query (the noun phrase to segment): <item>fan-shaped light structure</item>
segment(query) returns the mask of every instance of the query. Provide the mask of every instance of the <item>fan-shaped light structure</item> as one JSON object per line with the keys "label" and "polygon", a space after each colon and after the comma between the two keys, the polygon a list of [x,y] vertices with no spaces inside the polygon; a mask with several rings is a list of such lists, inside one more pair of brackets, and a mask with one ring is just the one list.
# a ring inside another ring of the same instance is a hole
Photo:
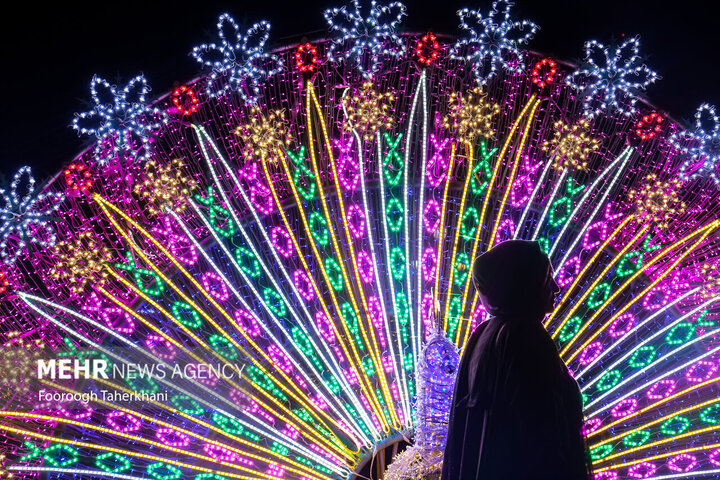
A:
{"label": "fan-shaped light structure", "polygon": [[[512,43],[513,58],[501,58],[480,90],[473,52],[449,54],[485,41],[482,36],[455,44],[445,36],[398,34],[404,6],[374,4],[368,17],[357,4],[325,14],[339,37],[269,52],[269,24],[262,21],[242,35],[228,14],[220,17],[220,43],[198,47],[194,53],[208,68],[206,75],[146,104],[147,81],[135,78],[118,98],[142,129],[128,133],[104,122],[101,138],[46,185],[34,189],[29,170],[21,170],[12,185],[0,192],[2,352],[0,431],[5,471],[21,478],[216,479],[343,479],[367,462],[377,448],[414,434],[418,357],[437,322],[453,344],[461,348],[475,325],[486,318],[468,274],[474,257],[506,238],[537,239],[551,258],[563,293],[545,324],[583,391],[587,421],[585,428],[597,479],[716,478],[720,469],[718,377],[718,235],[720,204],[710,152],[688,144],[697,138],[641,100],[632,99],[633,110],[614,111],[612,101],[586,117],[589,104],[573,66],[519,50],[520,42]],[[494,5],[517,34],[534,23],[509,21],[509,4]],[[461,20],[480,33],[484,16],[463,10]],[[486,50],[503,56],[502,38],[492,38]],[[581,69],[585,77],[602,78],[601,64]],[[93,90],[98,110],[119,113]],[[129,102],[134,84],[142,85],[141,102]],[[637,41],[632,40],[632,69],[637,67]],[[621,91],[625,99],[643,85]],[[120,90],[95,79],[109,93]],[[621,62],[622,47],[611,61]]]}

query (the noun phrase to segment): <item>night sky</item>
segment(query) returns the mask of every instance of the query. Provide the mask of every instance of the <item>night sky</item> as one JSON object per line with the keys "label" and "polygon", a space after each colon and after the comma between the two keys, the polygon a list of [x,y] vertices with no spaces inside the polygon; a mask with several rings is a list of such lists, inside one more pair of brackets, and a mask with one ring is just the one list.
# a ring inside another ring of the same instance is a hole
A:
{"label": "night sky", "polygon": [[[88,110],[90,99],[89,82],[94,73],[121,85],[141,71],[153,88],[151,99],[163,94],[177,84],[184,83],[200,73],[199,66],[188,54],[194,45],[215,39],[217,15],[228,11],[243,27],[264,18],[272,24],[271,47],[297,42],[305,36],[311,40],[328,34],[322,10],[342,4],[342,0],[309,1],[266,0],[223,2],[204,0],[188,3],[147,0],[143,2],[97,2],[93,4],[54,2],[48,7],[29,1],[13,2],[12,9],[3,12],[2,39],[2,96],[0,102],[2,114],[0,173],[9,178],[20,165],[31,165],[37,179],[47,179],[91,141],[88,137],[80,138],[69,126],[74,113]],[[669,9],[666,2],[629,0],[619,1],[553,0],[518,0],[513,9],[516,19],[528,18],[542,27],[528,47],[562,60],[578,62],[583,56],[583,41],[594,38],[606,44],[638,33],[641,37],[641,52],[646,63],[664,78],[648,88],[647,95],[653,104],[679,121],[690,122],[698,105],[704,101],[720,106],[718,75],[720,71],[719,37],[716,19],[707,1],[686,0]],[[456,10],[464,6],[489,11],[491,1],[444,0],[420,2],[409,0],[401,31],[459,34]]]}

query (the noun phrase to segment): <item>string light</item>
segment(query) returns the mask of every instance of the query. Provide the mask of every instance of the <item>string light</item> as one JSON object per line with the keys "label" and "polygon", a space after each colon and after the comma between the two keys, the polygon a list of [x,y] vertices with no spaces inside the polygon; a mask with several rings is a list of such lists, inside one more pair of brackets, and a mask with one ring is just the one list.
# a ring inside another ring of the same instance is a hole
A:
{"label": "string light", "polygon": [[717,114],[714,106],[704,103],[698,109],[695,116],[695,131],[679,131],[672,134],[669,138],[670,143],[683,155],[687,157],[680,167],[680,173],[687,180],[708,176],[714,181],[716,186],[720,187],[720,176],[716,170],[720,159],[720,118]]}
{"label": "string light", "polygon": [[89,283],[100,286],[104,285],[108,273],[104,266],[111,260],[112,256],[106,246],[92,235],[89,231],[81,232],[73,241],[68,240],[58,243],[54,248],[53,253],[57,260],[50,273],[55,280],[63,280],[67,281],[71,290],[76,293],[83,292]]}
{"label": "string light", "polygon": [[199,101],[193,89],[184,85],[182,85],[173,90],[171,97],[173,103],[179,112],[184,116],[188,116],[196,112],[198,108]]}
{"label": "string light", "polygon": [[527,43],[534,35],[539,27],[534,23],[528,20],[516,21],[510,20],[510,9],[513,4],[508,1],[501,0],[493,2],[491,10],[487,17],[483,17],[479,10],[474,11],[466,8],[460,10],[456,13],[460,19],[460,27],[468,36],[457,41],[450,49],[450,58],[465,60],[470,63],[472,71],[478,84],[482,86],[486,84],[497,75],[500,70],[516,73],[524,71],[524,56],[519,47]]}
{"label": "string light", "polygon": [[[585,57],[586,67],[578,70],[569,75],[566,79],[567,83],[585,97],[583,105],[585,115],[590,118],[594,117],[605,111],[611,112],[615,110],[626,116],[633,115],[636,111],[637,96],[639,92],[660,78],[658,74],[640,62],[639,49],[639,36],[627,40],[615,48],[605,46],[600,42],[592,40],[585,43]],[[604,62],[599,65],[598,61]]]}
{"label": "string light", "polygon": [[191,55],[200,63],[210,70],[207,81],[206,92],[212,98],[222,96],[233,90],[240,94],[246,103],[255,104],[259,100],[261,82],[283,70],[284,61],[277,55],[265,52],[265,45],[269,38],[270,23],[263,20],[252,25],[243,35],[234,19],[229,14],[225,13],[219,16],[217,26],[219,42],[199,45],[193,48]]}
{"label": "string light", "polygon": [[314,73],[318,68],[320,63],[316,47],[309,42],[304,44],[299,45],[295,51],[296,66],[299,71],[305,73]]}
{"label": "string light", "polygon": [[7,341],[0,348],[0,384],[2,388],[1,400],[13,395],[22,394],[28,392],[37,371],[37,360],[44,357],[44,342],[40,339],[29,341],[22,337],[20,331],[14,331],[7,334]]}
{"label": "string light", "polygon": [[553,153],[554,160],[553,163],[554,168],[561,170],[571,168],[577,170],[587,170],[588,160],[589,155],[597,151],[601,144],[600,139],[590,136],[591,128],[588,119],[581,119],[577,123],[570,125],[563,120],[556,121],[553,126],[554,132],[552,139],[543,142],[542,149]]}
{"label": "string light", "polygon": [[381,93],[372,88],[372,82],[364,82],[360,90],[352,96],[345,96],[342,100],[342,105],[346,112],[346,116],[343,125],[343,129],[349,132],[356,131],[361,134],[364,140],[371,141],[376,133],[384,129],[388,130],[392,128],[394,123],[392,102],[396,101],[394,96],[391,92]]}
{"label": "string light", "polygon": [[544,58],[536,63],[531,71],[531,76],[533,83],[542,89],[554,82],[557,72],[557,64],[552,58]]}
{"label": "string light", "polygon": [[680,215],[685,211],[686,205],[680,198],[679,193],[682,183],[680,179],[673,179],[666,181],[657,180],[657,174],[651,174],[646,177],[642,186],[629,192],[628,197],[635,205],[637,218],[643,221],[654,223],[658,228],[665,229],[669,228],[670,222],[674,217]]}
{"label": "string light", "polygon": [[85,193],[87,193],[93,183],[93,179],[89,167],[84,165],[74,163],[69,165],[62,171],[67,185],[69,189]]}
{"label": "string light", "polygon": [[650,140],[660,133],[664,125],[664,119],[661,115],[654,111],[637,120],[635,127],[635,134],[643,141]]}
{"label": "string light", "polygon": [[291,140],[283,110],[273,110],[264,115],[259,107],[253,107],[250,112],[250,121],[237,127],[235,132],[243,141],[243,153],[247,159],[259,159],[273,163],[277,162],[282,152],[282,148],[290,146]]}
{"label": "string light", "polygon": [[440,44],[437,40],[437,38],[433,33],[428,32],[416,42],[415,55],[420,63],[425,66],[429,66],[435,62],[438,58],[440,53]]}
{"label": "string light", "polygon": [[137,75],[120,90],[101,77],[94,76],[90,85],[91,95],[95,105],[92,110],[76,114],[71,126],[82,135],[94,135],[97,139],[97,144],[94,150],[94,158],[101,165],[105,165],[121,154],[131,159],[145,161],[151,156],[151,139],[155,131],[159,130],[169,119],[167,113],[159,108],[148,106],[145,98],[151,89],[144,75]]}
{"label": "string light", "polygon": [[35,180],[31,173],[31,168],[26,166],[20,168],[13,178],[9,192],[4,189],[0,190],[0,255],[6,265],[11,265],[19,258],[28,243],[33,243],[45,248],[54,246],[57,238],[50,217],[54,212],[58,210],[65,198],[63,194],[56,192],[45,192],[35,195]]}
{"label": "string light", "polygon": [[386,5],[379,5],[376,0],[371,1],[368,16],[364,16],[361,7],[360,0],[353,0],[351,5],[325,10],[324,17],[329,26],[330,31],[338,35],[330,43],[327,53],[327,58],[332,62],[351,60],[360,71],[364,79],[370,79],[381,67],[381,56],[388,56],[399,57],[405,54],[407,48],[405,42],[397,35],[396,30],[405,14],[405,6],[399,2],[392,2]]}
{"label": "string light", "polygon": [[183,212],[187,207],[190,195],[197,185],[196,181],[184,173],[185,163],[180,159],[175,159],[167,164],[161,166],[154,160],[149,161],[145,164],[144,171],[145,177],[142,183],[137,183],[133,188],[134,193],[147,202],[147,208],[150,214],[158,215],[166,211]]}
{"label": "string light", "polygon": [[442,120],[443,127],[453,132],[456,136],[459,142],[472,144],[479,136],[486,139],[494,136],[495,131],[492,127],[493,117],[499,113],[500,109],[498,104],[488,101],[487,96],[480,87],[475,87],[462,95],[454,91],[449,98],[450,111]]}

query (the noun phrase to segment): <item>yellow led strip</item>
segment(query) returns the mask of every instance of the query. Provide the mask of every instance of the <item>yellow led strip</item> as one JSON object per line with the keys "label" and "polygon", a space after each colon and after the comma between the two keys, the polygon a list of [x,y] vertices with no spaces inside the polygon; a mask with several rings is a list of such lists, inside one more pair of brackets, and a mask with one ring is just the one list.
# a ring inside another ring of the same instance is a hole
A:
{"label": "yellow led strip", "polygon": [[[356,301],[349,280],[341,250],[338,245],[321,181],[317,164],[317,159],[313,134],[312,107],[314,105],[320,124],[324,141],[336,188],[339,189],[338,178],[329,137],[324,119],[312,80],[308,80],[307,84],[306,107],[307,132],[310,155],[324,214],[327,221],[334,250],[338,258],[349,297],[358,320],[358,324],[360,328],[362,337],[368,346],[372,359],[376,366],[376,373],[379,380],[385,401],[393,423],[396,428],[400,428],[400,423],[394,407],[394,401],[389,390],[375,335],[371,335],[372,342],[368,342],[368,336]],[[357,268],[353,268],[364,311],[369,311]],[[346,228],[347,243],[350,250],[353,266],[357,265],[353,244]],[[344,202],[339,191],[337,198],[339,203],[343,222],[345,218]]]}
{"label": "yellow led strip", "polygon": [[[148,398],[147,402],[171,413],[175,416],[180,416],[189,420],[198,425],[209,429],[231,440],[261,451],[266,454],[274,456],[283,461],[305,470],[309,470],[310,474],[314,473],[311,468],[306,465],[302,464],[258,444],[229,433],[196,417],[184,413],[176,409],[154,400]],[[146,415],[136,410],[125,408],[111,402],[97,399],[92,402],[114,409],[122,411],[145,420],[180,432],[195,438],[266,463],[271,462],[264,457],[243,451],[226,444],[206,437],[172,424],[162,421],[157,417]],[[45,380],[40,380],[41,383],[68,393],[81,393],[70,388]],[[112,382],[102,379],[97,379],[98,382],[131,395],[133,391]],[[287,468],[298,473],[304,473],[297,470]]]}
{"label": "yellow led strip", "polygon": [[437,232],[438,239],[437,240],[436,256],[435,279],[433,289],[434,301],[434,305],[438,305],[439,287],[439,282],[441,267],[441,254],[444,237],[443,233],[445,229],[445,216],[451,175],[453,169],[456,150],[456,146],[454,143],[451,148],[451,153],[446,177],[440,216],[440,223]]}
{"label": "yellow led strip", "polygon": [[[349,331],[342,318],[341,310],[334,292],[332,288],[328,289],[333,304],[337,312],[344,330],[344,335],[340,334],[322,298],[322,293],[317,285],[299,246],[276,191],[265,162],[262,162],[264,173],[272,194],[282,218],[283,223],[290,238],[316,293],[316,297],[320,300],[321,306],[345,355],[348,362],[355,372],[361,389],[370,402],[374,412],[380,420],[384,419],[381,409],[375,398],[372,388],[368,387],[370,381],[363,369],[355,364],[361,365],[359,355],[352,340],[348,341],[352,355],[348,351],[343,339],[352,339]],[[289,181],[303,225],[308,235],[310,245],[318,264],[324,280],[329,284],[329,280],[316,245],[310,231],[305,213],[293,182]],[[282,166],[288,179],[292,178],[285,160],[282,156],[279,162]]]}
{"label": "yellow led strip", "polygon": [[688,448],[665,453],[653,456],[613,465],[595,470],[594,473],[599,473],[607,470],[629,466],[643,462],[648,462],[654,460],[662,459],[671,456],[693,452],[709,450],[715,448],[720,447],[720,442],[715,444]]}
{"label": "yellow led strip", "polygon": [[[570,299],[572,293],[589,269],[594,266],[595,262],[600,255],[605,252],[605,249],[619,232],[635,217],[630,215],[622,221],[596,250],[592,257],[588,260],[573,281],[544,323],[546,328],[564,305],[565,301]],[[605,275],[622,257],[627,250],[631,248],[640,237],[646,233],[649,227],[645,226],[638,231],[635,235],[611,260],[604,268],[600,274],[596,276],[593,282],[584,292],[580,299],[575,301],[569,312],[565,314],[565,316],[552,335],[553,340],[557,336],[562,328],[576,310],[580,307],[582,303],[590,294],[595,285],[599,283]]]}
{"label": "yellow led strip", "polygon": [[674,411],[666,415],[651,421],[633,429],[602,440],[602,442],[589,446],[590,449],[593,449],[613,441],[621,439],[638,431],[652,426],[661,423],[666,420],[693,410],[699,409],[710,404],[717,403],[718,399],[714,398],[707,401],[678,411]]}
{"label": "yellow led strip", "polygon": [[593,432],[590,436],[596,435],[604,431],[630,419],[655,408],[662,404],[693,391],[714,383],[718,381],[717,377],[700,383],[662,399],[624,417],[618,419],[604,426]]}
{"label": "yellow led strip", "polygon": [[[476,256],[482,231],[482,227],[489,203],[491,191],[501,165],[503,157],[509,147],[514,134],[524,117],[528,109],[534,102],[537,94],[533,93],[522,109],[518,117],[513,124],[508,134],[501,150],[496,159],[491,178],[489,179],[475,237],[473,241],[473,246],[470,258],[473,263]],[[470,286],[472,284],[470,275],[466,281],[461,307],[461,312],[465,311],[466,304]],[[470,311],[474,311],[475,300]]]}
{"label": "yellow led strip", "polygon": [[[130,246],[156,274],[160,276],[183,300],[189,304],[219,332],[241,352],[245,353],[255,366],[274,381],[283,391],[291,396],[307,410],[316,412],[327,419],[340,430],[342,430],[327,413],[311,404],[305,401],[303,397],[305,393],[300,391],[296,384],[282,370],[276,369],[285,380],[300,395],[296,395],[279,382],[242,347],[233,339],[202,309],[166,276],[160,270],[135,243],[129,233],[124,230],[108,209],[112,209],[163,252],[163,253],[176,267],[216,309],[231,325],[235,324],[233,318],[212,298],[207,293],[204,289],[166,249],[161,243],[151,236],[138,224],[120,209],[99,195],[94,193],[93,198],[97,201],[103,211],[117,230],[127,241]],[[268,364],[274,365],[269,357],[244,330],[237,329],[244,338]],[[343,456],[342,450],[348,449],[337,439],[343,447],[338,451],[338,445],[319,434],[318,438]],[[322,420],[318,419],[327,430],[327,426]]]}
{"label": "yellow led strip", "polygon": [[690,248],[683,251],[665,272],[648,285],[644,290],[636,295],[626,304],[620,309],[599,329],[570,356],[567,360],[568,362],[575,358],[584,348],[610,325],[615,319],[626,311],[661,281],[689,254],[707,237],[714,228],[720,225],[720,221],[715,220],[708,225],[697,230],[683,238],[675,242],[664,250],[634,274],[612,295],[603,304],[591,317],[563,349],[560,353],[562,356],[569,348],[583,331],[596,319],[607,304],[614,299],[614,297],[650,266],[673,249],[693,237],[699,233],[705,231],[702,235]]}
{"label": "yellow led strip", "polygon": [[[449,307],[452,296],[453,283],[458,242],[461,229],[456,225],[451,257],[449,278],[448,285],[448,294],[446,297],[443,324],[443,331],[447,332],[449,325]],[[473,145],[469,142],[465,142],[466,157],[468,164],[467,169],[467,173],[462,192],[459,212],[457,218],[462,219],[465,207],[465,203],[467,198],[467,192],[470,182],[473,177],[472,168],[473,170]],[[440,262],[440,257],[438,254],[436,268],[439,272]],[[453,145],[451,156],[455,155],[455,145]],[[448,174],[448,185],[451,171],[449,169]],[[436,281],[438,277],[436,271]],[[443,203],[443,211],[444,209],[444,198]],[[468,265],[467,269],[471,270]],[[435,287],[437,290],[437,282]]]}
{"label": "yellow led strip", "polygon": [[[175,466],[208,473],[215,473],[236,478],[249,478],[227,472],[205,468],[190,463],[180,462],[166,457],[162,457],[96,444],[66,439],[44,434],[38,432],[16,428],[6,424],[0,424],[0,429],[15,433],[53,442],[71,445],[79,447],[107,451],[128,456],[166,463]],[[0,415],[9,416],[30,416],[38,419],[49,420],[73,424],[79,424],[85,427],[108,433],[117,434],[123,437],[152,444],[156,443],[161,446],[177,453],[182,453],[200,459],[250,473],[257,473],[251,469],[228,462],[218,461],[211,457],[207,457],[182,450],[175,447],[166,446],[162,443],[149,441],[107,428],[83,423],[60,417],[53,417],[44,415],[16,412],[0,411]],[[250,477],[254,479],[262,477]]]}
{"label": "yellow led strip", "polygon": [[499,207],[489,241],[488,246],[489,250],[494,244],[497,233],[504,209],[506,203],[513,185],[518,166],[528,137],[531,130],[532,122],[538,107],[541,102],[538,99],[531,108],[525,128],[520,140],[520,144],[515,153],[515,157],[508,182]]}

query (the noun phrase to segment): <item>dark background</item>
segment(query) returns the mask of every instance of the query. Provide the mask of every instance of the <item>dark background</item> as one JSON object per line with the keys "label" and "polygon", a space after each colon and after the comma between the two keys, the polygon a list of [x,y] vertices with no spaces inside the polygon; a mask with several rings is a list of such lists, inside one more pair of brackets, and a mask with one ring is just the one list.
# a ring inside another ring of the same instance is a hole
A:
{"label": "dark background", "polygon": [[[31,165],[37,179],[47,179],[91,141],[89,137],[79,138],[69,125],[74,113],[90,109],[89,82],[94,73],[120,85],[142,71],[153,88],[151,99],[200,74],[199,66],[188,53],[194,45],[215,39],[217,15],[226,11],[245,27],[263,18],[272,23],[270,47],[284,45],[300,40],[305,34],[311,39],[328,34],[322,10],[343,4],[342,0],[306,1],[271,0],[226,2],[199,0],[192,3],[170,2],[97,2],[93,4],[54,2],[48,6],[21,0],[2,12],[2,64],[0,174],[10,177],[20,165]],[[641,53],[646,63],[664,77],[649,88],[646,94],[654,105],[679,121],[690,122],[697,106],[703,101],[719,105],[720,37],[710,1],[691,0],[675,3],[642,0],[604,1],[572,0],[518,0],[513,8],[515,19],[528,18],[542,27],[528,47],[562,60],[578,62],[583,57],[583,41],[594,38],[606,44],[637,34],[641,35]],[[492,2],[485,0],[408,1],[401,31],[459,34],[456,10],[465,6],[487,12]]]}

